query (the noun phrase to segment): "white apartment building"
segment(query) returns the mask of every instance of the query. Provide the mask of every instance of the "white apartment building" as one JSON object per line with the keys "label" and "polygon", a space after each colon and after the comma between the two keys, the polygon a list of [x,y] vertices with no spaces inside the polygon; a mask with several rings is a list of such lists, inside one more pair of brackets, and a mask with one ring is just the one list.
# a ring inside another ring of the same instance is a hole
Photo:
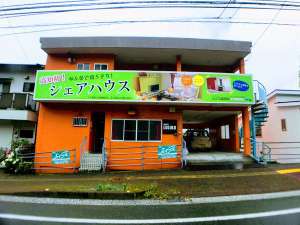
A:
{"label": "white apartment building", "polygon": [[282,90],[276,89],[268,95],[269,116],[268,120],[262,128],[261,135],[257,137],[257,141],[262,141],[271,147],[272,151],[272,159],[278,162],[285,163],[291,163],[300,162],[300,90]]}
{"label": "white apartment building", "polygon": [[33,96],[35,77],[36,70],[44,68],[40,65],[7,64],[0,64],[0,148],[10,148],[13,136],[15,136],[26,139],[30,142],[34,144],[35,136],[35,131],[37,119],[37,105],[33,100]]}

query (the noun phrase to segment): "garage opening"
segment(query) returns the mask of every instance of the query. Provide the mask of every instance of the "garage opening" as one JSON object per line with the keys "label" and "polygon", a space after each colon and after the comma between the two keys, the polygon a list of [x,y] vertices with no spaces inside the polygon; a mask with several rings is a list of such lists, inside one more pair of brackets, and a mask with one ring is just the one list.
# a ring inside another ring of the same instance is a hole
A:
{"label": "garage opening", "polygon": [[186,143],[187,148],[190,153],[209,152],[239,152],[238,122],[238,118],[239,111],[201,111],[187,110],[183,112],[183,117],[184,139]]}
{"label": "garage opening", "polygon": [[244,162],[245,158],[241,152],[239,136],[238,115],[242,112],[238,111],[216,111],[194,110],[183,110],[183,134],[187,152],[187,159],[189,163],[202,165],[206,163],[211,164],[219,163],[219,164],[240,162]]}

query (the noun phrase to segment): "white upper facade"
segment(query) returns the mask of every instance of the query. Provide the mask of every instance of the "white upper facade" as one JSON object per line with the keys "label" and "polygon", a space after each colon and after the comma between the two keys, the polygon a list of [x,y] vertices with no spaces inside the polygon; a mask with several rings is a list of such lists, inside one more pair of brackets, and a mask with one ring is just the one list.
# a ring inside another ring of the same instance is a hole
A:
{"label": "white upper facade", "polygon": [[42,69],[41,65],[32,65],[10,64],[0,64],[0,120],[17,120],[32,121],[36,121],[36,105],[33,100],[32,95],[34,90],[35,74],[37,69]]}
{"label": "white upper facade", "polygon": [[257,139],[267,142],[300,142],[300,90],[275,90],[268,95],[269,116],[268,120],[262,128],[262,137]]}

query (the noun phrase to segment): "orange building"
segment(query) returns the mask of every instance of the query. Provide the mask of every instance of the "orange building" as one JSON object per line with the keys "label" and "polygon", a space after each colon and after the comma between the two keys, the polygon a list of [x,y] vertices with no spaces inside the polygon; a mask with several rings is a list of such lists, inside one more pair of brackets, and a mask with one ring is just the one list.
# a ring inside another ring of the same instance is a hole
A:
{"label": "orange building", "polygon": [[[41,38],[41,47],[48,54],[45,70],[37,73],[35,98],[39,103],[35,166],[38,172],[76,172],[90,168],[113,170],[140,170],[174,168],[180,168],[188,152],[216,151],[241,153],[238,125],[238,115],[242,114],[244,137],[243,155],[251,156],[249,108],[254,103],[252,77],[245,74],[244,57],[250,53],[251,42],[178,38],[124,37],[58,37],[56,38]],[[116,94],[102,96],[103,90],[109,91],[108,85],[121,85],[125,76],[130,77],[128,90],[125,83],[121,88],[129,95],[115,98]],[[104,83],[87,83],[98,76]],[[192,99],[180,96],[198,92],[197,96]],[[73,86],[64,86],[63,82],[72,82]],[[134,96],[129,94],[129,88],[134,88]],[[247,85],[242,76],[250,80]],[[96,92],[90,98],[87,94],[92,92]],[[54,96],[61,90],[61,97]],[[86,96],[79,95],[86,90]],[[250,97],[244,98],[247,92]],[[195,135],[192,139],[188,134]],[[81,83],[74,82],[81,79]]]}

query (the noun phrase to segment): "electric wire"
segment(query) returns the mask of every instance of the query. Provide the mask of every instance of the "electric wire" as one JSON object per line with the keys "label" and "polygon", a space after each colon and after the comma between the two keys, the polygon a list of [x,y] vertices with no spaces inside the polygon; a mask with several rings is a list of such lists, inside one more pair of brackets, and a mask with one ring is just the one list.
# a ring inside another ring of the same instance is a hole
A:
{"label": "electric wire", "polygon": [[[43,32],[60,30],[73,29],[83,28],[90,27],[99,26],[112,25],[116,25],[130,23],[134,24],[135,23],[189,23],[212,23],[231,24],[235,24],[256,25],[267,25],[270,23],[268,22],[261,22],[239,21],[234,21],[226,20],[222,21],[218,20],[140,20],[138,21],[110,21],[112,22],[97,21],[84,23],[81,23],[61,24],[61,27],[42,29],[26,31],[15,32],[0,34],[0,37],[7,36],[22,34],[36,33]],[[288,23],[272,23],[272,25],[285,26],[294,26],[299,27],[300,23],[296,23],[292,24]]]}
{"label": "electric wire", "polygon": [[[287,10],[300,11],[300,4],[294,4],[281,3],[268,3],[268,4],[260,2],[247,2],[245,1],[241,2],[235,1],[228,5],[224,5],[227,1],[171,1],[134,1],[129,1],[125,2],[116,2],[96,3],[92,5],[102,5],[102,7],[82,8],[73,8],[79,5],[73,6],[66,5],[60,6],[65,8],[68,7],[72,7],[67,9],[61,9],[47,10],[18,12],[8,13],[4,13],[0,14],[0,18],[6,18],[24,16],[33,15],[37,15],[55,13],[60,13],[82,11],[100,10],[115,9],[145,9],[150,8],[154,9],[159,8],[201,8],[205,9],[209,8],[214,9],[218,8],[223,9],[227,8],[236,9],[252,9],[275,10],[285,7],[281,10]],[[47,5],[49,6],[42,6],[45,8],[50,8],[55,6]],[[232,4],[239,4],[238,7]],[[111,6],[115,3],[116,5]],[[0,9],[0,11],[4,9]],[[136,5],[129,5],[134,4]]]}

